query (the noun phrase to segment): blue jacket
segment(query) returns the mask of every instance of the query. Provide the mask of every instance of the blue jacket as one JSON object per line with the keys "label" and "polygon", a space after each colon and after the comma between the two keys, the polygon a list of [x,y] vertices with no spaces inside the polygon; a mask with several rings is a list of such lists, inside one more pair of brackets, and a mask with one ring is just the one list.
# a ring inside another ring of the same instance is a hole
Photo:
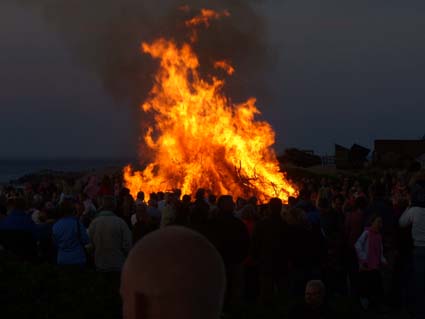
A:
{"label": "blue jacket", "polygon": [[6,217],[0,221],[0,230],[13,230],[26,231],[31,232],[35,237],[36,233],[36,226],[29,215],[24,211],[16,210],[12,210]]}
{"label": "blue jacket", "polygon": [[[62,218],[55,223],[52,230],[53,239],[58,249],[57,260],[57,264],[68,265],[82,265],[86,263],[86,256],[84,248],[89,242],[89,238],[85,227],[76,217],[70,216]],[[78,232],[77,224],[80,229]]]}
{"label": "blue jacket", "polygon": [[306,217],[308,221],[309,221],[311,225],[319,225],[320,223],[320,212],[316,209],[311,210],[306,212]]}

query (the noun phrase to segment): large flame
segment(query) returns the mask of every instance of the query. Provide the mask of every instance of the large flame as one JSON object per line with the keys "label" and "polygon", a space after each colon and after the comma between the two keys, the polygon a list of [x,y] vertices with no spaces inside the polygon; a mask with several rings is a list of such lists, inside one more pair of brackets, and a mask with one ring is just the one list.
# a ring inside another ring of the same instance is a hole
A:
{"label": "large flame", "polygon": [[[140,191],[147,193],[177,189],[181,189],[184,194],[193,194],[199,188],[205,188],[215,194],[230,194],[243,197],[256,196],[261,201],[265,201],[272,197],[279,197],[284,201],[297,193],[296,189],[286,178],[285,174],[281,172],[274,152],[271,147],[274,143],[274,131],[268,123],[255,120],[255,116],[260,113],[255,104],[255,99],[251,98],[240,104],[233,104],[221,93],[225,81],[214,76],[202,78],[199,73],[199,61],[190,44],[186,43],[180,46],[171,40],[160,38],[151,43],[142,43],[142,50],[161,62],[148,98],[142,106],[144,112],[154,112],[155,125],[149,128],[144,140],[154,154],[154,160],[142,171],[133,171],[130,166],[125,167],[124,172],[125,183],[134,197]],[[187,25],[208,24],[209,18],[217,18],[221,14],[213,14],[210,10],[206,10],[185,24]],[[228,61],[216,61],[213,66],[224,70],[230,75],[235,71]]]}

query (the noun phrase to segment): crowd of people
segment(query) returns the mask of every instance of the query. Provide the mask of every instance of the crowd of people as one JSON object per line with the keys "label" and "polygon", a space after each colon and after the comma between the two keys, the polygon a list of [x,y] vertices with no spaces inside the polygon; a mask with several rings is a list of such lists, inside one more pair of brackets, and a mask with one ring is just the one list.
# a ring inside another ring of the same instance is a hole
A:
{"label": "crowd of people", "polygon": [[[105,273],[120,274],[132,247],[157,229],[166,229],[171,226],[183,226],[204,237],[218,252],[223,262],[226,281],[225,306],[245,302],[270,304],[277,294],[300,297],[312,289],[326,287],[327,295],[353,296],[366,309],[384,310],[389,306],[407,309],[419,317],[424,316],[421,305],[425,299],[425,173],[420,171],[410,172],[394,172],[372,177],[365,182],[343,176],[331,179],[303,178],[296,182],[299,192],[297,198],[291,196],[286,204],[278,198],[272,198],[266,203],[260,203],[255,197],[234,199],[231,195],[217,195],[200,188],[193,197],[178,190],[146,194],[140,191],[134,199],[119,177],[104,176],[100,181],[95,175],[86,179],[57,181],[47,178],[38,183],[27,183],[22,187],[4,186],[0,192],[0,244],[2,249],[25,261],[54,263],[66,268],[81,271],[89,267]],[[189,250],[185,256],[195,260],[202,257]],[[159,244],[155,251],[168,248]]]}

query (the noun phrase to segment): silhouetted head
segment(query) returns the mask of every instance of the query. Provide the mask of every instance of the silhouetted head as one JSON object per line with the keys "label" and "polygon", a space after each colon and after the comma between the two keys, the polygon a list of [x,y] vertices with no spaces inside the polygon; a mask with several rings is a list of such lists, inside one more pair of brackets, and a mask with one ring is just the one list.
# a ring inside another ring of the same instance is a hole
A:
{"label": "silhouetted head", "polygon": [[159,192],[157,193],[158,201],[160,201],[164,200],[164,196],[165,196],[164,192]]}
{"label": "silhouetted head", "polygon": [[219,209],[222,214],[231,214],[234,212],[235,206],[233,199],[231,195],[221,195],[218,200],[217,205]]}
{"label": "silhouetted head", "polygon": [[175,189],[174,192],[175,198],[178,200],[180,200],[182,192],[181,189]]}
{"label": "silhouetted head", "polygon": [[114,212],[116,208],[115,198],[112,196],[106,195],[101,198],[100,203],[101,204],[100,206],[101,210],[109,211],[113,211]]}
{"label": "silhouetted head", "polygon": [[112,183],[111,179],[108,175],[104,175],[102,179],[102,185],[109,187],[111,187]]}
{"label": "silhouetted head", "polygon": [[76,205],[73,199],[69,198],[63,200],[59,207],[59,212],[60,216],[71,216],[75,215],[76,211]]}
{"label": "silhouetted head", "polygon": [[145,195],[143,191],[139,191],[137,194],[137,199],[142,200],[140,201],[144,201],[145,197]]}
{"label": "silhouetted head", "polygon": [[27,206],[26,202],[24,198],[24,197],[19,196],[15,196],[8,199],[6,205],[9,211],[14,209],[19,210],[21,211],[26,210]]}
{"label": "silhouetted head", "polygon": [[248,204],[247,200],[241,197],[238,197],[236,201],[236,210],[240,210]]}
{"label": "silhouetted head", "polygon": [[288,206],[291,207],[295,206],[297,202],[297,199],[295,197],[291,196],[288,198]]}
{"label": "silhouetted head", "polygon": [[342,211],[343,210],[344,200],[344,196],[340,194],[338,194],[333,197],[332,204],[333,208],[338,211]]}
{"label": "silhouetted head", "polygon": [[271,216],[280,216],[282,209],[283,203],[282,205],[282,200],[279,198],[271,198],[268,205],[269,207],[269,211]]}
{"label": "silhouetted head", "polygon": [[225,287],[225,271],[221,257],[214,247],[200,234],[183,227],[170,226],[149,234],[139,241],[131,251],[124,265],[121,280],[121,293],[123,301],[124,318],[131,319],[217,319],[220,315]]}
{"label": "silhouetted head", "polygon": [[250,197],[248,200],[248,204],[250,204],[254,206],[254,207],[257,206],[258,200],[258,198],[254,196]]}
{"label": "silhouetted head", "polygon": [[201,188],[197,190],[195,197],[195,199],[199,201],[200,200],[204,200],[205,198],[205,189]]}
{"label": "silhouetted head", "polygon": [[147,213],[147,209],[145,205],[137,205],[135,209],[136,218],[138,222],[148,222],[149,220],[149,216]]}
{"label": "silhouetted head", "polygon": [[369,224],[370,228],[377,232],[380,232],[383,226],[383,221],[382,217],[378,214],[374,214],[369,218],[368,222],[368,226]]}
{"label": "silhouetted head", "polygon": [[191,196],[186,194],[184,195],[183,195],[182,199],[182,203],[185,204],[190,204],[191,202]]}
{"label": "silhouetted head", "polygon": [[215,205],[217,200],[217,197],[215,195],[211,194],[210,194],[208,198],[208,202],[212,205]]}

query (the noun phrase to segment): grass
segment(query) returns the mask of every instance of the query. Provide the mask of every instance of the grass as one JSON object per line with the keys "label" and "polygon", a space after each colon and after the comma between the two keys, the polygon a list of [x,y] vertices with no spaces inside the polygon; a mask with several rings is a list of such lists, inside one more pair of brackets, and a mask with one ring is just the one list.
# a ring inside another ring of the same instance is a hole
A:
{"label": "grass", "polygon": [[0,294],[2,318],[61,318],[65,319],[88,318],[119,318],[121,311],[121,301],[118,292],[117,280],[113,280],[102,274],[91,270],[77,271],[59,268],[58,266],[46,264],[34,264],[12,261],[3,255],[0,259]]}
{"label": "grass", "polygon": [[[100,318],[104,319],[121,318],[121,299],[118,292],[119,282],[119,276],[113,277],[90,270],[78,271],[61,268],[55,265],[47,264],[32,264],[16,261],[5,255],[0,255],[0,318],[29,318],[33,319],[44,318],[54,319],[58,318],[63,319]],[[277,296],[271,305],[266,307],[252,304],[247,304],[228,309],[223,313],[222,318],[229,319],[269,319],[286,318],[290,306],[296,301],[284,296]],[[362,317],[357,304],[345,296],[340,298],[334,298],[329,302],[339,317],[348,318]]]}

